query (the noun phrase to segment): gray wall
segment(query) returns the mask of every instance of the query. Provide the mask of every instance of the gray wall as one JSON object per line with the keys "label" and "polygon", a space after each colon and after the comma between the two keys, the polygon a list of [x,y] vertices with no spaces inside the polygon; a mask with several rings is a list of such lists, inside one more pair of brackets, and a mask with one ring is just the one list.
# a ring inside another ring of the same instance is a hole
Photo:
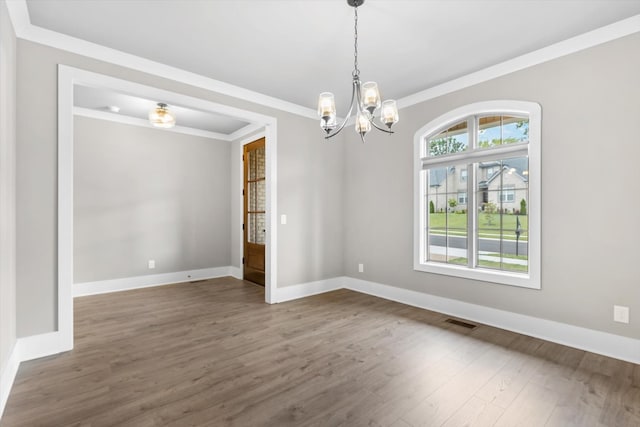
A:
{"label": "gray wall", "polygon": [[18,73],[20,77],[17,83],[18,143],[17,163],[18,195],[17,303],[18,317],[17,321],[18,337],[54,331],[56,327],[56,294],[57,280],[56,225],[57,209],[56,195],[57,153],[57,64],[64,64],[240,108],[276,117],[278,121],[278,211],[288,214],[289,224],[278,227],[278,287],[343,275],[342,213],[343,209],[343,145],[328,144],[321,138],[317,121],[261,106],[172,81],[26,41],[18,40]]}
{"label": "gray wall", "polygon": [[[287,214],[287,224],[278,227],[278,257],[279,261],[278,282],[280,287],[309,282],[343,275],[343,229],[342,225],[344,186],[344,144],[342,134],[328,142],[324,140],[317,122],[312,119],[288,124],[285,128],[279,125],[278,150],[278,193],[277,220],[280,225],[280,215]],[[259,138],[250,136],[233,142],[231,153],[231,207],[232,211],[231,244],[231,258],[233,266],[241,268],[242,182],[242,144]]]}
{"label": "gray wall", "polygon": [[15,296],[16,288],[15,265],[16,259],[15,212],[16,208],[15,193],[15,161],[16,139],[15,109],[16,97],[16,43],[15,34],[8,16],[8,12],[5,2],[0,2],[0,378],[4,375],[7,362],[16,340],[16,307]]}
{"label": "gray wall", "polygon": [[[229,243],[230,211],[228,202],[230,190],[229,142],[215,140],[157,129],[135,126],[76,116],[74,122],[74,282],[77,283],[230,265]],[[150,271],[146,265],[149,259],[155,259],[156,268]]]}
{"label": "gray wall", "polygon": [[[640,207],[637,184],[640,180],[640,148],[636,130],[640,110],[640,33],[536,66],[425,102],[402,110],[396,133],[391,139],[385,135],[371,135],[363,146],[354,135],[347,144],[345,222],[346,239],[345,270],[349,276],[468,302],[640,339],[640,285],[636,265],[640,256],[638,241],[638,214]],[[542,290],[531,290],[413,271],[413,136],[420,127],[447,111],[470,103],[494,99],[513,99],[539,102],[542,110]],[[613,322],[613,304],[630,306],[631,323],[626,325]],[[365,273],[357,273],[357,265],[365,263]]]}

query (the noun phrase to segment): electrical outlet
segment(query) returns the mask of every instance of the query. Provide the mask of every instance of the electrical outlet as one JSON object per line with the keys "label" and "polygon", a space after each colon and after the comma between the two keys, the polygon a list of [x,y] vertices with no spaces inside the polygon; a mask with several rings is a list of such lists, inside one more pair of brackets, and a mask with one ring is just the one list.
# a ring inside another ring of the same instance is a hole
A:
{"label": "electrical outlet", "polygon": [[281,217],[281,225],[286,225],[287,223],[287,216],[286,214],[282,214]]}
{"label": "electrical outlet", "polygon": [[625,306],[620,306],[614,305],[614,321],[617,322],[629,324],[629,308]]}
{"label": "electrical outlet", "polygon": [[360,263],[359,265],[358,263],[358,272],[363,273],[364,271],[364,264]]}
{"label": "electrical outlet", "polygon": [[155,260],[148,260],[148,269],[154,269],[155,267]]}

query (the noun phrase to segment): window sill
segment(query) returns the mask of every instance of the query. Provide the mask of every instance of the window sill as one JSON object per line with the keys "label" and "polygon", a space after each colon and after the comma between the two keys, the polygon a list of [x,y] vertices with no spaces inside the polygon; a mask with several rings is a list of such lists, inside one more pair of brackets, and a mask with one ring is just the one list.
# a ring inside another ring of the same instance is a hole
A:
{"label": "window sill", "polygon": [[468,267],[449,264],[429,262],[425,263],[414,263],[414,270],[424,272],[463,278],[493,283],[532,289],[540,289],[540,281],[531,276],[531,272],[526,274],[485,269],[469,269]]}

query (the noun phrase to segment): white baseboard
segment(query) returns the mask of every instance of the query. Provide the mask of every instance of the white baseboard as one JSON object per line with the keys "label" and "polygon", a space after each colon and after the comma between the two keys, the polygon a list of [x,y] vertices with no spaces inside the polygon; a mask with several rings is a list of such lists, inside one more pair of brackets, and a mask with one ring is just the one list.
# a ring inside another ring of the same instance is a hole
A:
{"label": "white baseboard", "polygon": [[345,288],[405,304],[477,322],[591,352],[634,363],[640,364],[640,340],[553,321],[520,314],[409,290],[353,278],[344,277]]}
{"label": "white baseboard", "polygon": [[50,356],[56,354],[66,351],[72,350],[72,347],[68,347],[63,335],[60,331],[45,333],[26,337],[18,338],[16,345],[16,350],[20,362],[26,361],[42,357]]}
{"label": "white baseboard", "polygon": [[229,275],[237,279],[241,280],[243,279],[243,275],[242,268],[234,266],[230,266],[229,269]]}
{"label": "white baseboard", "polygon": [[274,302],[277,303],[293,300],[318,294],[332,291],[344,288],[344,276],[332,278],[284,287],[275,289],[275,295]]}
{"label": "white baseboard", "polygon": [[[374,296],[492,326],[633,363],[640,364],[640,340],[534,317],[441,297],[350,277],[341,276],[333,278],[300,284],[276,289],[274,302],[283,302],[345,288]],[[219,277],[241,275],[241,270],[236,267],[221,267],[184,272],[163,274],[133,278],[78,284],[74,296],[87,295]],[[20,362],[51,355],[68,350],[65,346],[65,341],[59,331],[18,339],[0,379],[0,417],[4,408]]]}
{"label": "white baseboard", "polygon": [[129,290],[191,281],[215,278],[233,275],[233,270],[237,267],[227,266],[222,267],[217,267],[168,273],[132,277],[90,282],[79,283],[73,284],[73,293],[74,297],[93,295],[105,293]]}
{"label": "white baseboard", "polygon": [[0,375],[0,420],[3,413],[12,387],[19,367],[20,361],[19,355],[17,349],[17,345],[14,345],[6,364],[3,368]]}

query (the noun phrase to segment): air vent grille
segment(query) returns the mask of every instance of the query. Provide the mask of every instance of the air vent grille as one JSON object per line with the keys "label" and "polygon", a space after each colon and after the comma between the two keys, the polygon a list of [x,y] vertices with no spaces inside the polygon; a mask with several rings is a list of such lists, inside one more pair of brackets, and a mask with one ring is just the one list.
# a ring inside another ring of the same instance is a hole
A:
{"label": "air vent grille", "polygon": [[445,322],[453,324],[459,326],[469,329],[473,329],[477,327],[477,325],[466,322],[460,320],[449,318],[445,320]]}

